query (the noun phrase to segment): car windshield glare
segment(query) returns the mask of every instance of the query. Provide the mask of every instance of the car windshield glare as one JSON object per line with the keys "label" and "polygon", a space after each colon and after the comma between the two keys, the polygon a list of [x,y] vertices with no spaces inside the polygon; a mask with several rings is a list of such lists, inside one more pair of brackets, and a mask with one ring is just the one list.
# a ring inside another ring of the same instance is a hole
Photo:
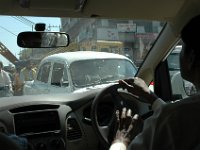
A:
{"label": "car windshield glare", "polygon": [[84,87],[92,85],[102,84],[111,82],[115,82],[119,80],[119,79],[123,79],[133,77],[136,73],[136,69],[135,67],[130,61],[121,59],[95,59],[93,60],[89,60],[79,61],[72,63],[70,67],[72,78],[72,79],[74,86],[79,87]]}

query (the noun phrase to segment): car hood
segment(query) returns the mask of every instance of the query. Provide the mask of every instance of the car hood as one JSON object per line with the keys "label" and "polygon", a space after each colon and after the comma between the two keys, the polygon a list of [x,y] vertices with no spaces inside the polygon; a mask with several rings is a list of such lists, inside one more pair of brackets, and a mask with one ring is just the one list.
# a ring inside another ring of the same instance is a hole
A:
{"label": "car hood", "polygon": [[[25,83],[23,90],[25,95],[34,95],[43,94],[47,94],[51,91],[46,90],[41,87],[45,86],[41,84],[34,84],[34,81],[29,81]],[[68,94],[73,93],[81,93],[89,91],[98,89],[102,89],[106,87],[117,83],[117,81],[115,82],[103,83],[101,84],[88,86],[86,87],[78,87],[80,88],[75,87],[74,86],[73,91],[68,93]],[[65,93],[64,90],[63,93]]]}

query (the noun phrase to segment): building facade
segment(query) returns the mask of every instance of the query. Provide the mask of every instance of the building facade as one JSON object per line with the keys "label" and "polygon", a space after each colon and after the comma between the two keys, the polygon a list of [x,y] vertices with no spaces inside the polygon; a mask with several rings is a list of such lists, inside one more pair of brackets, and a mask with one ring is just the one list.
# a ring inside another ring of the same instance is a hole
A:
{"label": "building facade", "polygon": [[68,47],[68,51],[75,51],[79,50],[83,51],[86,50],[93,51],[97,51],[112,52],[122,54],[127,56],[131,59],[136,63],[140,63],[140,61],[144,57],[140,54],[144,54],[144,51],[148,52],[150,46],[160,31],[161,27],[163,24],[157,21],[150,22],[146,21],[147,22],[136,20],[122,20],[100,19],[91,19],[65,18],[61,18],[61,31],[67,32],[70,36],[72,45]]}

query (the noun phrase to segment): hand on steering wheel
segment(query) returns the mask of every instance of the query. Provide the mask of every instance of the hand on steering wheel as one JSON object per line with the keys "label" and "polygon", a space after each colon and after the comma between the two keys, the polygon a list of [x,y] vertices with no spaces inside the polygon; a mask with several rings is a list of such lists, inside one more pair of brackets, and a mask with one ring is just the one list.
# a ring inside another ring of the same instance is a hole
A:
{"label": "hand on steering wheel", "polygon": [[[132,113],[134,113],[142,115],[142,116],[138,118],[143,118],[143,114],[142,111],[144,110],[140,110],[139,101],[134,95],[128,92],[119,90],[123,88],[123,85],[119,84],[115,84],[105,88],[99,93],[96,96],[92,103],[91,109],[91,113],[92,125],[94,130],[99,138],[100,142],[107,148],[109,148],[111,143],[112,143],[113,139],[115,139],[116,131],[118,128],[121,134],[122,129],[124,122],[125,124],[130,123],[131,122],[125,120],[130,120],[130,116],[133,117]],[[110,119],[109,123],[103,126],[100,125],[98,121],[98,106],[99,106],[101,102],[105,100],[105,97],[109,97],[109,99],[113,105],[113,111],[112,116]],[[120,111],[122,111],[123,107],[130,107],[134,109],[130,113],[129,109],[125,114],[125,117],[122,117]],[[130,133],[134,132],[132,135],[139,133],[133,130],[137,130],[137,125],[134,124],[133,128]],[[116,111],[117,109],[120,117],[116,120]],[[116,121],[117,121],[120,126],[116,127]],[[135,120],[133,120],[131,123],[135,123]],[[133,119],[137,119],[136,115]],[[147,108],[148,110],[148,106],[144,106]],[[126,129],[128,129],[126,125],[125,125]],[[128,116],[127,118],[127,113],[128,111]],[[132,138],[131,136],[130,139]]]}
{"label": "hand on steering wheel", "polygon": [[138,77],[136,77],[132,78],[123,80],[120,80],[119,83],[123,88],[128,90],[131,93],[140,97],[140,100],[146,103],[152,104],[158,97],[155,93],[151,92],[151,91],[147,85],[142,79]]}
{"label": "hand on steering wheel", "polygon": [[113,142],[112,143],[123,142],[127,147],[130,142],[136,135],[142,131],[143,125],[143,121],[138,114],[136,114],[132,115],[132,110],[130,109],[126,110],[128,109],[124,107],[121,112],[118,110],[116,111],[117,125],[117,130],[116,135]]}

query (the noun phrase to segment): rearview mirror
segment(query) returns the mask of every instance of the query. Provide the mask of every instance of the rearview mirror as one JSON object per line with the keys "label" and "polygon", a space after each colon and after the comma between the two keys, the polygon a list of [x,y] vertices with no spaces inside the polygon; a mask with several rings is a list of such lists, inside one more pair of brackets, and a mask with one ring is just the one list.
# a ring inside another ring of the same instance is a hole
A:
{"label": "rearview mirror", "polygon": [[18,46],[25,48],[49,48],[64,47],[68,46],[70,42],[69,41],[69,35],[63,32],[44,32],[39,31],[35,32],[22,32],[18,34],[17,41]]}

